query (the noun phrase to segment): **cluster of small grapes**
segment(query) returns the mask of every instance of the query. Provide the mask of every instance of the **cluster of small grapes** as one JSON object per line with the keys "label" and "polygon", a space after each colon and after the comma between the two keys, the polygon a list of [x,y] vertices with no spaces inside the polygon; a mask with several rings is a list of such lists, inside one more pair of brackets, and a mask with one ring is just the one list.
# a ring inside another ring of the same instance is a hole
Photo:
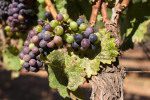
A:
{"label": "cluster of small grapes", "polygon": [[32,8],[24,2],[27,0],[14,0],[10,3],[12,4],[9,4],[8,11],[8,17],[6,23],[9,25],[5,27],[7,28],[5,28],[7,32],[11,32],[24,31],[28,26],[28,24],[29,26],[31,22],[32,24],[32,16],[34,16],[34,12]]}
{"label": "cluster of small grapes", "polygon": [[6,20],[8,15],[7,16],[8,11],[8,7],[10,3],[10,0],[0,0],[0,19],[2,20]]}
{"label": "cluster of small grapes", "polygon": [[49,22],[45,22],[41,20],[38,21],[38,25],[32,30],[28,33],[27,39],[24,44],[24,47],[21,53],[20,52],[20,57],[23,68],[24,68],[29,71],[38,71],[41,66],[42,68],[43,63],[40,59],[40,55],[47,56],[52,50],[60,48],[64,46],[65,48],[68,44],[69,45],[75,50],[86,50],[90,48],[91,46],[92,50],[95,50],[96,48],[95,44],[96,44],[98,39],[96,35],[94,33],[94,29],[91,27],[87,27],[87,23],[86,25],[81,17],[77,21],[77,22],[71,20],[68,15],[64,14],[65,15],[59,14],[58,14],[56,18],[56,20],[53,20]]}

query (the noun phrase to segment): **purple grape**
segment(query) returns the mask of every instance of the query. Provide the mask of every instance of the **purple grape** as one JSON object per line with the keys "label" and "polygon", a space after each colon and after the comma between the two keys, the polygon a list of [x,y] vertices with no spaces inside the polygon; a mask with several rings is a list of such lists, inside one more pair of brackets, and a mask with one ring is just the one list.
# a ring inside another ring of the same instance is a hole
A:
{"label": "purple grape", "polygon": [[47,31],[51,31],[52,28],[51,28],[50,24],[46,24],[44,27],[45,30]]}
{"label": "purple grape", "polygon": [[37,65],[39,68],[43,66],[43,62],[42,62],[38,60],[37,61]]}
{"label": "purple grape", "polygon": [[58,14],[56,17],[56,20],[61,21],[63,20],[63,15],[62,14]]}
{"label": "purple grape", "polygon": [[30,56],[26,54],[25,56],[24,54],[23,60],[27,62],[31,59]]}
{"label": "purple grape", "polygon": [[12,16],[9,16],[8,19],[10,22],[14,19],[13,18]]}
{"label": "purple grape", "polygon": [[36,56],[36,60],[40,60],[41,59],[40,54]]}
{"label": "purple grape", "polygon": [[36,60],[35,59],[31,59],[29,62],[30,67],[31,66],[35,66],[36,64]]}
{"label": "purple grape", "polygon": [[73,48],[75,49],[79,48],[79,45],[75,42],[73,42],[72,45]]}
{"label": "purple grape", "polygon": [[33,36],[31,40],[32,42],[36,44],[37,42],[38,44],[39,40],[38,36]]}
{"label": "purple grape", "polygon": [[24,54],[28,54],[30,51],[29,47],[24,47],[23,52]]}
{"label": "purple grape", "polygon": [[42,48],[46,47],[47,43],[45,40],[41,40],[39,44],[40,47]]}
{"label": "purple grape", "polygon": [[54,41],[51,41],[47,43],[47,47],[50,48],[54,48],[55,44]]}
{"label": "purple grape", "polygon": [[12,8],[12,12],[13,14],[18,12],[20,10],[17,8]]}
{"label": "purple grape", "polygon": [[39,52],[42,53],[44,50],[41,48],[39,48]]}
{"label": "purple grape", "polygon": [[76,34],[74,37],[75,41],[78,43],[80,43],[82,41],[83,37],[81,34]]}
{"label": "purple grape", "polygon": [[27,39],[24,43],[24,46],[29,46],[29,44],[30,44],[28,40]]}
{"label": "purple grape", "polygon": [[16,12],[14,15],[13,13],[13,18],[17,19],[18,18],[18,14]]}
{"label": "purple grape", "polygon": [[85,49],[89,48],[90,44],[90,40],[89,39],[85,39],[85,37],[81,42],[81,46]]}
{"label": "purple grape", "polygon": [[90,33],[90,34],[94,32],[94,29],[91,27],[89,27],[85,30]]}
{"label": "purple grape", "polygon": [[21,3],[20,2],[17,6],[19,9],[20,10],[25,7],[25,5]]}
{"label": "purple grape", "polygon": [[84,22],[83,18],[78,18],[77,21],[78,26],[79,25],[83,23]]}
{"label": "purple grape", "polygon": [[90,34],[89,39],[91,43],[93,43],[97,41],[97,36],[94,34]]}
{"label": "purple grape", "polygon": [[32,31],[29,31],[29,35],[31,38],[36,35],[36,32],[34,30],[30,30]]}
{"label": "purple grape", "polygon": [[23,59],[24,55],[24,53],[22,52],[19,54],[19,58],[22,59]]}
{"label": "purple grape", "polygon": [[88,38],[91,33],[87,31],[86,30],[83,34],[84,38]]}
{"label": "purple grape", "polygon": [[18,3],[17,2],[13,2],[12,5],[13,7],[17,7]]}
{"label": "purple grape", "polygon": [[25,68],[29,68],[30,66],[28,62],[25,62],[22,66]]}
{"label": "purple grape", "polygon": [[38,22],[39,25],[43,26],[44,25],[44,21],[41,19],[39,19]]}
{"label": "purple grape", "polygon": [[44,35],[43,39],[46,41],[49,41],[51,36],[50,35],[50,34],[45,32]]}
{"label": "purple grape", "polygon": [[29,55],[31,59],[35,58],[35,54],[31,51],[30,53],[29,51]]}
{"label": "purple grape", "polygon": [[37,55],[38,54],[40,53],[38,48],[37,47],[33,47],[32,50],[33,53]]}

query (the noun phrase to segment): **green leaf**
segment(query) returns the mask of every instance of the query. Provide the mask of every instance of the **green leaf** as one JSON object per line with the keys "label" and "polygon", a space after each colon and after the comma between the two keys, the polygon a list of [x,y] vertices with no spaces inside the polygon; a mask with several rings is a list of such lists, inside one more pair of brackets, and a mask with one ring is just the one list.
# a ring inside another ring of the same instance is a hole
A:
{"label": "green leaf", "polygon": [[93,75],[97,75],[97,74],[100,69],[100,60],[98,59],[93,59],[91,60],[87,58],[84,58],[84,60],[82,64],[82,65],[85,69],[85,71],[87,75],[88,79],[89,78]]}
{"label": "green leaf", "polygon": [[107,64],[111,64],[111,63],[116,61],[116,58],[118,55],[119,54],[118,49],[116,46],[115,41],[115,39],[110,37],[110,33],[107,33],[105,29],[101,29],[100,32],[96,33],[101,42],[101,51],[97,56],[96,58],[100,60],[102,63]]}
{"label": "green leaf", "polygon": [[84,68],[81,63],[82,63],[82,59],[81,59],[77,56],[72,53],[71,55],[66,55],[65,60],[65,66],[66,64],[65,72],[67,73],[68,77],[68,87],[67,85],[68,89],[72,90],[70,91],[75,91],[78,87],[79,85],[83,84],[83,83],[85,80],[85,78],[84,78],[86,75],[84,71]]}
{"label": "green leaf", "polygon": [[67,13],[67,10],[65,6],[66,6],[67,2],[67,0],[54,0],[55,4],[55,5],[57,9],[60,13]]}
{"label": "green leaf", "polygon": [[49,85],[50,87],[58,90],[61,96],[65,97],[63,98],[69,97],[67,90],[67,84],[68,80],[66,74],[64,73],[65,65],[65,60],[64,53],[60,51],[56,50],[54,50],[54,51],[50,53],[47,57],[48,61],[48,73]]}
{"label": "green leaf", "polygon": [[146,34],[148,29],[148,25],[150,24],[150,20],[147,20],[145,21],[139,25],[139,26],[135,32],[132,38],[132,40],[134,43],[138,43],[142,42],[143,38],[144,40],[144,35]]}
{"label": "green leaf", "polygon": [[45,4],[44,0],[37,0],[39,1],[38,10],[39,11],[37,15],[38,17],[38,19],[45,19]]}
{"label": "green leaf", "polygon": [[4,64],[6,69],[16,71],[20,70],[21,68],[20,60],[18,56],[18,52],[16,48],[11,47],[7,47],[9,48],[5,48],[7,49],[3,51],[3,58]]}

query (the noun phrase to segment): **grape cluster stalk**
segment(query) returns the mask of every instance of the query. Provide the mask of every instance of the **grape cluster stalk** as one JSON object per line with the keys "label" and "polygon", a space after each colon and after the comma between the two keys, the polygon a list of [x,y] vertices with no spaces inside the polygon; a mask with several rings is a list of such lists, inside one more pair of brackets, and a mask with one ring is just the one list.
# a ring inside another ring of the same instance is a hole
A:
{"label": "grape cluster stalk", "polygon": [[71,20],[67,14],[58,14],[56,18],[56,20],[52,20],[48,22],[46,21],[39,20],[38,23],[39,24],[30,31],[29,32],[26,41],[24,42],[24,46],[19,56],[21,60],[22,67],[28,71],[32,71],[35,72],[39,70],[43,65],[44,64],[41,59],[41,56],[46,56],[52,51],[56,49],[63,48],[67,46],[68,46],[74,51],[85,51],[91,49],[91,50],[95,50],[99,47],[96,46],[99,42],[97,35],[94,32],[94,28],[92,27],[88,27],[88,24],[84,22],[84,19],[82,18],[77,19],[77,21],[75,21]]}

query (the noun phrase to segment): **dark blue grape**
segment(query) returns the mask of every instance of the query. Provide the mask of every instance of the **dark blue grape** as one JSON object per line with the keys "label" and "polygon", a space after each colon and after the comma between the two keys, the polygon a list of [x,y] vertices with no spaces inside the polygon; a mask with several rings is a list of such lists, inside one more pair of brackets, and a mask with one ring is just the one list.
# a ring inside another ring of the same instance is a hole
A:
{"label": "dark blue grape", "polygon": [[24,64],[22,66],[25,68],[29,68],[30,66],[28,62],[24,62]]}
{"label": "dark blue grape", "polygon": [[31,59],[35,58],[35,54],[31,51],[30,53],[29,51],[29,55]]}
{"label": "dark blue grape", "polygon": [[72,48],[76,49],[79,48],[79,44],[78,44],[75,42],[72,43]]}
{"label": "dark blue grape", "polygon": [[30,71],[33,72],[37,72],[38,70],[36,67],[30,66]]}
{"label": "dark blue grape", "polygon": [[38,60],[37,61],[37,65],[39,68],[43,66],[43,62]]}
{"label": "dark blue grape", "polygon": [[91,43],[93,43],[97,41],[97,35],[93,34],[90,34],[89,39]]}
{"label": "dark blue grape", "polygon": [[45,48],[47,45],[47,41],[43,40],[41,40],[39,44],[39,45],[41,48]]}
{"label": "dark blue grape", "polygon": [[39,52],[42,53],[43,53],[44,49],[43,51],[43,48],[39,48]]}
{"label": "dark blue grape", "polygon": [[92,50],[96,50],[97,48],[95,45],[91,44],[91,48]]}
{"label": "dark blue grape", "polygon": [[39,41],[40,40],[44,39],[44,33],[42,32],[38,34]]}
{"label": "dark blue grape", "polygon": [[84,22],[83,18],[78,18],[77,21],[78,26],[79,25],[83,23]]}
{"label": "dark blue grape", "polygon": [[85,37],[81,42],[81,46],[85,49],[89,48],[90,44],[90,40],[89,39],[85,39]]}
{"label": "dark blue grape", "polygon": [[78,43],[80,43],[82,41],[83,37],[81,34],[76,34],[74,37],[75,41]]}

